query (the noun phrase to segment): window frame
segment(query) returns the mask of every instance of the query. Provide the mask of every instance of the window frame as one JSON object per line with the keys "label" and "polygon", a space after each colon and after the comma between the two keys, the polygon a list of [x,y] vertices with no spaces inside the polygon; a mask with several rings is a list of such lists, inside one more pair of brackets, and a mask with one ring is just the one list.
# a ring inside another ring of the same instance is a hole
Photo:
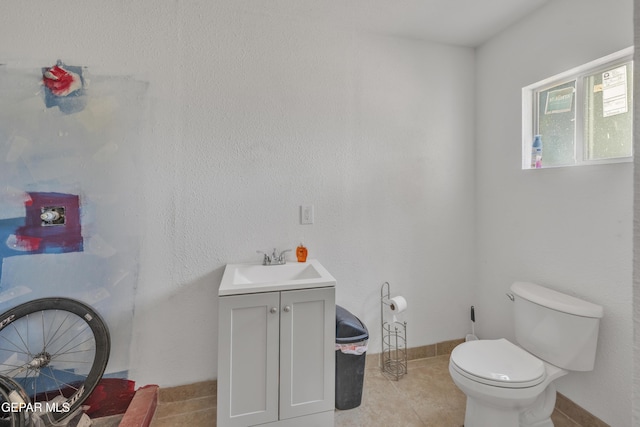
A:
{"label": "window frame", "polygon": [[[543,168],[571,167],[576,166],[633,162],[633,147],[631,156],[591,160],[587,159],[585,153],[587,149],[584,132],[585,126],[585,105],[586,101],[584,83],[586,77],[618,67],[624,64],[631,63],[632,71],[627,77],[628,81],[633,82],[633,65],[634,47],[632,46],[550,77],[523,88],[522,95],[522,169],[531,170],[531,145],[537,132],[539,114],[538,99],[538,93],[560,85],[575,81],[574,101],[575,105],[575,117],[574,164],[544,166],[544,137],[542,141],[543,151]],[[629,108],[633,109],[633,102],[629,102]]]}

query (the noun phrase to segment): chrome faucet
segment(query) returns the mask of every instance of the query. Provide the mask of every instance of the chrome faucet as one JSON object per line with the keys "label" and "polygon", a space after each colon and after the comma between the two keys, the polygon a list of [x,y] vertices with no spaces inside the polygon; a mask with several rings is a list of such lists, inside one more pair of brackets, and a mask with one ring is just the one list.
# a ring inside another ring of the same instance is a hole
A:
{"label": "chrome faucet", "polygon": [[269,255],[265,252],[259,250],[255,252],[264,254],[263,261],[263,265],[282,265],[286,263],[285,253],[290,252],[291,249],[284,250],[278,253],[275,247],[272,253],[273,254]]}

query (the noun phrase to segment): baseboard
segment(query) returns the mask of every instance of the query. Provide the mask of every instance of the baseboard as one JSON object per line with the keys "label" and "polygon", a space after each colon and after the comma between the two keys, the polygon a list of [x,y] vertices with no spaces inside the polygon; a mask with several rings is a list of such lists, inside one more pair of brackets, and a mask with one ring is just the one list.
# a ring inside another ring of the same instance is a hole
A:
{"label": "baseboard", "polygon": [[581,426],[598,427],[610,427],[609,425],[587,411],[560,393],[557,393],[556,404],[556,409]]}
{"label": "baseboard", "polygon": [[208,380],[200,382],[165,388],[160,388],[158,401],[161,403],[178,402],[209,396],[216,398],[217,394],[217,380]]}
{"label": "baseboard", "polygon": [[[455,347],[465,341],[464,339],[457,339],[453,340],[450,340],[428,345],[416,347],[407,348],[407,359],[409,360],[422,359],[450,354]],[[367,353],[367,366],[371,367],[375,366],[379,366],[380,360],[380,353],[373,353],[370,348]]]}

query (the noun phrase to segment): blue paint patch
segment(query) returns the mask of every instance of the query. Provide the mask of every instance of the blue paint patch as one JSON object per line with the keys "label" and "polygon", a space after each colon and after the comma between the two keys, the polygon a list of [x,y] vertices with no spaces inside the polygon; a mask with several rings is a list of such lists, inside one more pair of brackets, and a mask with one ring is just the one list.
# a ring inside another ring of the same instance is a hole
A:
{"label": "blue paint patch", "polygon": [[[64,66],[64,69],[79,76],[81,83],[81,88],[63,96],[54,94],[50,88],[45,85],[44,87],[45,105],[47,108],[58,107],[60,111],[66,114],[76,113],[82,111],[85,107],[87,102],[85,90],[85,81],[83,75],[83,69],[79,66],[68,66],[64,65],[60,62],[58,62],[58,66]],[[42,73],[45,73],[50,69],[47,67],[42,69]]]}

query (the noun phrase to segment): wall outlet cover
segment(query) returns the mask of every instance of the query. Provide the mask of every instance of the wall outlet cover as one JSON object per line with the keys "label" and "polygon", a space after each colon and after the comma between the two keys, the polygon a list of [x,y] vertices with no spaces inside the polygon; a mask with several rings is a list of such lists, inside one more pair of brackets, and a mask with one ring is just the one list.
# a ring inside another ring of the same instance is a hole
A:
{"label": "wall outlet cover", "polygon": [[312,205],[304,205],[300,206],[300,223],[303,225],[309,225],[314,223],[314,206]]}

